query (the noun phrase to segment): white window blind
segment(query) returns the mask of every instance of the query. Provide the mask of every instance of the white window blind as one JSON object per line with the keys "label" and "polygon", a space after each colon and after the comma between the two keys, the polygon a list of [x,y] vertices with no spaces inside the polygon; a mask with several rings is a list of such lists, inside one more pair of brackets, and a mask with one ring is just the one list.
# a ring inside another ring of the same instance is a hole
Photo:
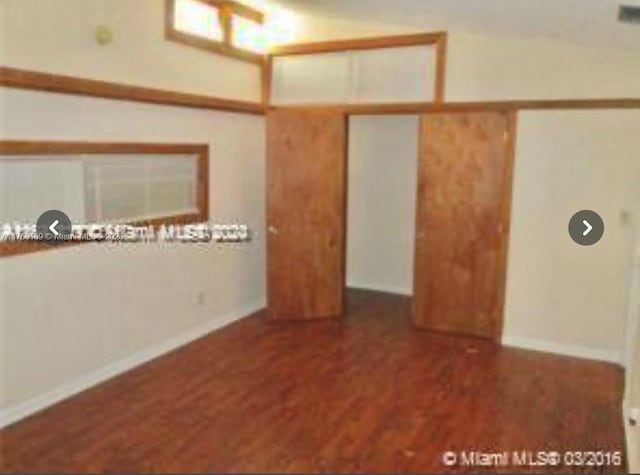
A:
{"label": "white window blind", "polygon": [[52,209],[58,209],[63,211],[73,219],[80,221],[85,220],[85,206],[83,188],[83,165],[81,161],[69,159],[51,159],[43,160],[36,157],[7,157],[0,161],[0,219],[4,222],[16,222],[35,223],[38,217],[45,211]]}
{"label": "white window blind", "polygon": [[0,203],[0,220],[5,221],[21,221],[34,222],[45,210],[58,209],[64,212],[75,222],[130,222],[148,219],[198,213],[197,198],[197,157],[193,155],[160,155],[102,154],[46,159],[39,157],[18,157],[0,160],[0,185],[2,189],[2,199]]}
{"label": "white window blind", "polygon": [[272,90],[272,102],[279,105],[313,103],[353,103],[426,102],[433,101],[435,97],[436,63],[436,51],[433,45],[414,46],[352,51],[345,52],[280,56],[274,56]]}
{"label": "white window blind", "polygon": [[175,156],[153,155],[137,156],[120,154],[108,157],[92,158],[85,162],[85,195],[87,199],[87,220],[92,221],[131,221],[193,213],[198,213],[196,198],[197,178],[197,165],[195,157],[183,157],[177,160]]}

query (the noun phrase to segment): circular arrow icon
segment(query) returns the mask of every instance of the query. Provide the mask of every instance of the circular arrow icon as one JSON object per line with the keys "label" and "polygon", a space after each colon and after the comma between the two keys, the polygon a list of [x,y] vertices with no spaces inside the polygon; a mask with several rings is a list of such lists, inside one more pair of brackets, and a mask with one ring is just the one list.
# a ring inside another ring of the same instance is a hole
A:
{"label": "circular arrow icon", "polygon": [[568,228],[570,236],[577,244],[585,246],[596,244],[602,237],[604,233],[604,223],[599,214],[591,210],[582,210],[573,215],[569,222]]}
{"label": "circular arrow icon", "polygon": [[72,231],[72,224],[68,216],[60,210],[49,210],[42,214],[37,220],[36,227],[38,234],[42,236],[42,241],[49,245],[53,246],[58,245],[69,239]]}

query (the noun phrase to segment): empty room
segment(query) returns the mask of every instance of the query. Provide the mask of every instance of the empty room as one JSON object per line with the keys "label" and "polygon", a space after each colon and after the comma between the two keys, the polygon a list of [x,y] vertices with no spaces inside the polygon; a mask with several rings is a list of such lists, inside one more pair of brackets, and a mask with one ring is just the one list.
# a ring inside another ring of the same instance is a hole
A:
{"label": "empty room", "polygon": [[634,0],[45,0],[0,0],[0,473],[638,473],[640,469],[640,1]]}

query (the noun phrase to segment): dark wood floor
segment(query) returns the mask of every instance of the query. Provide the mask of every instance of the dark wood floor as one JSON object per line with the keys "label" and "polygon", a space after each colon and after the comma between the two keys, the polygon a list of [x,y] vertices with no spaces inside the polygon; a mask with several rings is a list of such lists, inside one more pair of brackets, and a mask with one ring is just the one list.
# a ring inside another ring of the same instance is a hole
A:
{"label": "dark wood floor", "polygon": [[[330,472],[418,472],[447,470],[441,460],[444,451],[583,450],[623,450],[623,432],[621,419],[622,371],[613,365],[494,346],[485,342],[412,330],[409,321],[409,302],[406,298],[371,292],[350,291],[346,321],[269,325],[260,314],[247,318],[175,352],[81,394],[0,432],[1,451],[0,471],[55,472]],[[513,472],[515,467],[498,467],[502,471]]]}

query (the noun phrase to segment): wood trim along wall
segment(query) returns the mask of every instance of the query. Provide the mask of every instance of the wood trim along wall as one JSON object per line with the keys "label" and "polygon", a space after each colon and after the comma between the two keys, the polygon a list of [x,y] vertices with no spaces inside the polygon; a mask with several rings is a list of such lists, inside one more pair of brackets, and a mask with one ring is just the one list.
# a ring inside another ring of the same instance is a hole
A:
{"label": "wood trim along wall", "polygon": [[595,98],[593,99],[526,100],[518,100],[496,101],[423,103],[353,104],[303,104],[292,106],[269,106],[269,110],[285,109],[330,110],[336,110],[349,115],[404,115],[443,112],[466,112],[484,110],[500,110],[507,111],[530,110],[555,110],[594,109],[640,109],[640,98]]}
{"label": "wood trim along wall", "polygon": [[447,43],[448,36],[445,31],[418,34],[380,37],[293,44],[275,47],[269,53],[263,69],[263,101],[266,106],[270,104],[273,68],[273,57],[296,55],[361,50],[430,45],[434,45],[436,49],[436,73],[434,97],[435,102],[440,103],[444,101],[445,95]]}
{"label": "wood trim along wall", "polygon": [[241,101],[147,87],[129,85],[118,83],[19,69],[0,65],[0,86],[13,88],[51,92],[146,103],[203,109],[259,115],[265,114],[263,105],[257,102]]}
{"label": "wood trim along wall", "polygon": [[[175,154],[196,155],[198,160],[197,171],[197,177],[196,204],[198,209],[197,213],[163,217],[129,223],[133,225],[142,226],[174,225],[207,222],[209,218],[209,146],[205,144],[187,144],[165,143],[86,142],[42,141],[10,140],[0,140],[0,161],[8,156],[35,155],[42,155],[43,159],[65,155],[76,157],[82,154],[86,155],[97,154],[164,154],[171,155]],[[0,241],[0,257],[5,257],[55,248],[38,241],[16,241],[12,242]],[[63,243],[57,247],[81,244],[87,241],[74,241]]]}
{"label": "wood trim along wall", "polygon": [[443,103],[445,100],[446,74],[447,56],[447,51],[448,35],[445,33],[440,35],[435,45],[436,49],[436,69],[435,88],[434,101],[438,103]]}
{"label": "wood trim along wall", "polygon": [[273,57],[268,54],[265,58],[262,69],[261,83],[262,91],[261,95],[262,101],[263,106],[267,107],[270,103],[271,99],[272,79],[273,71]]}
{"label": "wood trim along wall", "polygon": [[[557,109],[633,109],[640,108],[640,98],[602,98],[580,99],[524,100],[413,103],[347,104],[301,104],[293,106],[269,106],[256,102],[243,101],[123,84],[27,70],[4,66],[0,66],[0,86],[12,88],[147,103],[257,115],[264,115],[267,109],[292,108],[317,109],[338,109],[345,114],[358,115],[396,115],[417,114],[433,112],[466,112],[476,110],[534,110]],[[263,83],[263,100],[268,100],[269,87]],[[264,82],[267,75],[263,75]]]}
{"label": "wood trim along wall", "polygon": [[308,54],[345,51],[400,47],[437,44],[447,38],[447,33],[443,31],[439,32],[393,36],[377,37],[357,39],[325,41],[319,42],[301,43],[274,47],[269,53],[272,56],[278,56]]}
{"label": "wood trim along wall", "polygon": [[36,154],[51,155],[101,154],[196,154],[200,155],[208,152],[208,145],[198,144],[154,143],[119,142],[43,141],[15,140],[0,140],[0,160],[7,155],[32,155]]}

